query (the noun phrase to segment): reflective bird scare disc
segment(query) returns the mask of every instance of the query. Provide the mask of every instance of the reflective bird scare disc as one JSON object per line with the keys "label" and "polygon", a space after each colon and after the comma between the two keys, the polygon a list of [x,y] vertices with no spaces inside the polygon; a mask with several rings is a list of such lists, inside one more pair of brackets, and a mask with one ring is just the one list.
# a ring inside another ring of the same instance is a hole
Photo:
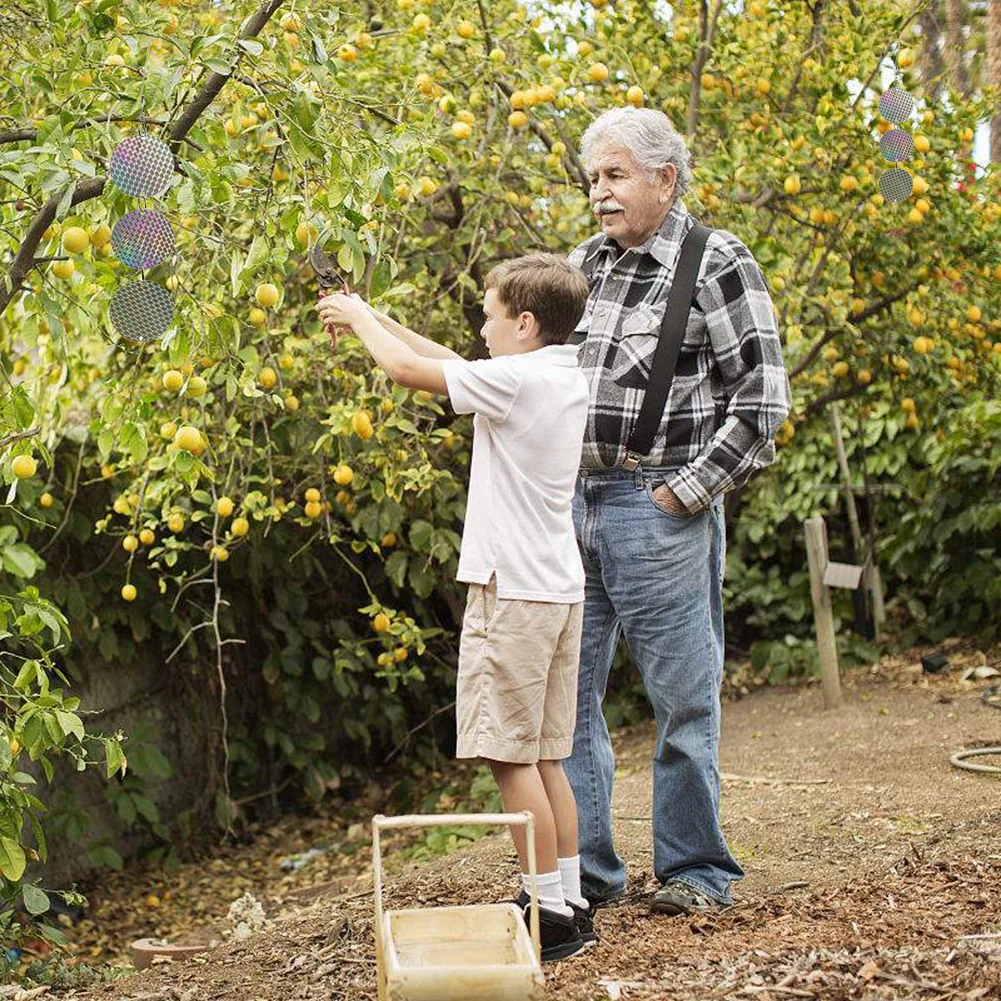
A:
{"label": "reflective bird scare disc", "polygon": [[150,268],[168,259],[174,251],[174,237],[172,229],[166,218],[156,210],[140,209],[128,213],[117,221],[113,229],[111,239],[112,247],[118,259],[132,268],[141,269]]}
{"label": "reflective bird scare disc", "polygon": [[884,158],[890,161],[899,161],[908,159],[914,154],[914,142],[910,134],[902,129],[894,128],[886,132],[880,139],[880,147]]}
{"label": "reflective bird scare disc", "polygon": [[880,113],[885,120],[895,123],[901,122],[909,117],[913,109],[914,101],[911,95],[899,88],[890,88],[880,97],[878,105]]}
{"label": "reflective bird scare disc", "polygon": [[166,331],[173,317],[174,307],[173,300],[165,288],[153,282],[142,280],[122,285],[115,294],[110,305],[110,319],[117,333],[125,339],[144,343],[156,340]]}
{"label": "reflective bird scare disc", "polygon": [[135,197],[157,197],[165,191],[173,173],[174,166],[172,153],[166,143],[148,133],[143,132],[123,140],[113,151],[110,166],[110,177],[117,187],[126,194]]}
{"label": "reflective bird scare disc", "polygon": [[913,179],[907,171],[901,168],[893,168],[884,172],[879,179],[879,191],[887,201],[895,202],[904,201],[913,193]]}

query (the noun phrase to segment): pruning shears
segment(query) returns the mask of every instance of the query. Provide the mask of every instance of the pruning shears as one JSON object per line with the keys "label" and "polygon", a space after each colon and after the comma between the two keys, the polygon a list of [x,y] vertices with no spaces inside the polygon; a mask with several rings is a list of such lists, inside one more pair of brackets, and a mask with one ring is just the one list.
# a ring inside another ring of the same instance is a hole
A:
{"label": "pruning shears", "polygon": [[[308,258],[310,265],[317,276],[319,288],[319,295],[321,299],[330,294],[331,290],[338,289],[346,295],[350,295],[350,288],[344,275],[331,260],[323,249],[326,241],[328,231],[324,229],[318,236],[309,251]],[[337,327],[328,325],[327,329],[336,345]]]}

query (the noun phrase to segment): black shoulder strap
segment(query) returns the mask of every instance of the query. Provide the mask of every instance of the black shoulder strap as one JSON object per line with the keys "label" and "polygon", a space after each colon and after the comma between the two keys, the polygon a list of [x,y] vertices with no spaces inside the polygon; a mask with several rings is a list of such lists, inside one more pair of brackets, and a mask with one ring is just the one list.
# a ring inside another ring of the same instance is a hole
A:
{"label": "black shoulder strap", "polygon": [[696,223],[684,237],[677,266],[669,292],[659,338],[651,365],[651,372],[638,417],[627,446],[627,458],[623,464],[626,469],[633,469],[650,451],[662,419],[671,384],[673,379],[693,300],[695,285],[705,247],[711,230],[701,223]]}

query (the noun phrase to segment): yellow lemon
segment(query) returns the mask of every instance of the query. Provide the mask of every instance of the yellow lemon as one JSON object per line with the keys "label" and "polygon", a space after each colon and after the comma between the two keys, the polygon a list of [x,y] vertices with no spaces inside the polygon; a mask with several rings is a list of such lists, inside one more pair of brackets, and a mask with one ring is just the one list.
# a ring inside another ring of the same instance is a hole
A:
{"label": "yellow lemon", "polygon": [[335,483],[341,486],[349,485],[353,480],[353,471],[351,467],[347,465],[339,465],[335,471],[333,476]]}
{"label": "yellow lemon", "polygon": [[140,531],[139,538],[140,542],[145,545],[152,545],[155,541],[155,534],[150,528],[145,528]]}
{"label": "yellow lemon", "polygon": [[68,279],[75,273],[75,263],[71,260],[60,260],[53,263],[52,267],[52,271],[55,276],[61,279]]}
{"label": "yellow lemon", "polygon": [[527,114],[523,111],[518,110],[511,112],[508,118],[509,125],[517,129],[525,128],[528,124],[529,120]]}
{"label": "yellow lemon", "polygon": [[373,618],[373,629],[378,633],[386,632],[390,627],[391,621],[386,614],[380,612]]}
{"label": "yellow lemon", "polygon": [[287,411],[293,413],[297,412],[300,406],[300,401],[295,395],[289,394],[284,399],[284,405]]}
{"label": "yellow lemon", "polygon": [[472,134],[472,129],[469,123],[461,121],[457,121],[452,124],[451,129],[452,135],[459,140],[466,140],[470,138]]}
{"label": "yellow lemon", "polygon": [[354,433],[364,440],[368,440],[374,433],[369,415],[364,411],[358,411],[352,417],[351,422],[351,426]]}
{"label": "yellow lemon", "polygon": [[229,557],[229,551],[223,546],[213,546],[211,553],[212,558],[218,562],[225,562]]}
{"label": "yellow lemon", "polygon": [[263,328],[267,323],[265,310],[255,306],[250,309],[249,314],[249,319],[252,325],[258,328]]}
{"label": "yellow lemon", "polygon": [[320,501],[321,497],[320,491],[315,488],[308,488],[304,495],[306,502],[311,503],[315,503]]}
{"label": "yellow lemon", "polygon": [[786,194],[792,196],[798,195],[801,189],[801,181],[798,175],[793,174],[786,177],[784,181],[784,189]]}
{"label": "yellow lemon", "polygon": [[22,454],[15,457],[11,463],[11,470],[17,479],[24,479],[32,477],[35,473],[37,469],[37,461],[30,455]]}
{"label": "yellow lemon", "polygon": [[63,233],[62,240],[64,249],[69,253],[78,254],[82,254],[87,248],[90,242],[90,238],[86,230],[80,227],[75,226],[67,228]]}
{"label": "yellow lemon", "polygon": [[471,39],[475,33],[475,25],[470,20],[460,20],[456,27],[456,32],[459,37],[463,39]]}
{"label": "yellow lemon", "polygon": [[202,435],[198,429],[189,425],[185,425],[178,429],[175,435],[174,441],[180,449],[191,452],[194,452],[204,447]]}
{"label": "yellow lemon", "polygon": [[589,67],[587,73],[589,81],[597,83],[606,81],[609,75],[608,67],[604,63],[596,62]]}
{"label": "yellow lemon", "polygon": [[276,285],[272,283],[262,283],[257,288],[255,292],[255,298],[258,305],[264,308],[270,308],[277,304],[279,297],[279,291]]}
{"label": "yellow lemon", "polygon": [[967,308],[966,315],[969,322],[974,323],[979,322],[982,316],[982,312],[978,306],[972,305]]}
{"label": "yellow lemon", "polygon": [[180,390],[184,382],[184,376],[180,371],[171,369],[165,372],[162,381],[162,385],[167,391],[175,393]]}
{"label": "yellow lemon", "polygon": [[249,530],[249,523],[247,519],[243,517],[236,517],[231,524],[230,529],[231,534],[236,537],[242,537],[246,536]]}
{"label": "yellow lemon", "polygon": [[39,499],[40,507],[47,509],[52,507],[54,503],[54,499],[51,493],[45,491]]}
{"label": "yellow lemon", "polygon": [[930,140],[925,136],[920,134],[915,136],[914,137],[914,144],[915,150],[921,153],[929,152],[930,146]]}
{"label": "yellow lemon", "polygon": [[234,503],[228,496],[221,496],[216,503],[216,512],[220,517],[227,518],[231,515],[234,509]]}
{"label": "yellow lemon", "polygon": [[305,506],[305,513],[308,518],[315,519],[319,517],[323,512],[323,507],[321,503],[317,502],[308,502]]}
{"label": "yellow lemon", "polygon": [[626,100],[635,107],[641,107],[644,101],[644,93],[641,87],[633,84],[626,92]]}
{"label": "yellow lemon", "polygon": [[273,368],[269,366],[264,366],[259,373],[259,381],[261,386],[265,389],[272,389],[277,383],[278,379],[277,374]]}
{"label": "yellow lemon", "polygon": [[121,597],[127,602],[132,602],[137,597],[137,591],[134,585],[130,584],[125,584],[121,590]]}
{"label": "yellow lemon", "polygon": [[207,391],[207,382],[202,376],[192,375],[188,381],[186,395],[195,398],[199,398],[205,395]]}
{"label": "yellow lemon", "polygon": [[131,534],[126,536],[125,536],[122,542],[122,547],[127,553],[135,552],[138,547],[139,543],[137,538]]}

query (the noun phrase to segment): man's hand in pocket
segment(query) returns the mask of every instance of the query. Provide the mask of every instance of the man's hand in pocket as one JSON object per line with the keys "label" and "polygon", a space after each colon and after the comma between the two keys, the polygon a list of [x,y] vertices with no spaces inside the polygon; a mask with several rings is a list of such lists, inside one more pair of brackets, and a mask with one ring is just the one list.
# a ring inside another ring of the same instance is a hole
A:
{"label": "man's hand in pocket", "polygon": [[689,517],[690,515],[687,509],[670,487],[664,482],[653,491],[653,497],[662,507],[670,513],[679,517]]}

